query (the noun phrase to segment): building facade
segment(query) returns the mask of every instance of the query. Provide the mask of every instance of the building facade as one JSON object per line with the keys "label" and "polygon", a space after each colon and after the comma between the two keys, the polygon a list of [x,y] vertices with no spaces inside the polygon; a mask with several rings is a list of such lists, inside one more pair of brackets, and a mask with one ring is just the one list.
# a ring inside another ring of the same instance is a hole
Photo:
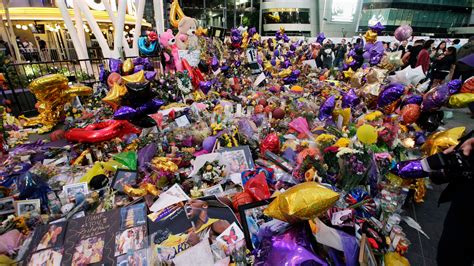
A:
{"label": "building facade", "polygon": [[[387,34],[392,33],[400,24],[410,24],[414,31],[413,35],[420,35],[442,37],[454,37],[455,28],[463,27],[467,27],[470,23],[473,4],[471,0],[363,0],[362,10],[358,30],[361,33],[367,30],[368,26],[379,22],[386,27]],[[473,32],[465,32],[472,35]]]}

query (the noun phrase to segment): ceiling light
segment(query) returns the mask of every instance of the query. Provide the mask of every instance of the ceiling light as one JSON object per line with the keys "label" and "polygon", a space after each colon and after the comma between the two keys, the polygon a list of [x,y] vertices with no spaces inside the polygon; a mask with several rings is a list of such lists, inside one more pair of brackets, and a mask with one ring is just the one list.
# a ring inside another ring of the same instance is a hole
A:
{"label": "ceiling light", "polygon": [[19,24],[17,24],[16,27],[17,29],[21,29],[22,26]]}
{"label": "ceiling light", "polygon": [[20,29],[26,30],[29,28],[25,25],[24,25],[20,27],[22,28]]}

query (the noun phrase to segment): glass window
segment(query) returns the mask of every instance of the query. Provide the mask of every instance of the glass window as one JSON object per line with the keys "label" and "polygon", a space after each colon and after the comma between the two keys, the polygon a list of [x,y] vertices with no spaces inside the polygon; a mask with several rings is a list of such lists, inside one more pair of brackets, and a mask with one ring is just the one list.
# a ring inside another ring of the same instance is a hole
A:
{"label": "glass window", "polygon": [[276,8],[274,9],[269,9],[263,10],[264,23],[267,24],[283,23],[294,24],[310,24],[310,14],[309,9],[287,8]]}

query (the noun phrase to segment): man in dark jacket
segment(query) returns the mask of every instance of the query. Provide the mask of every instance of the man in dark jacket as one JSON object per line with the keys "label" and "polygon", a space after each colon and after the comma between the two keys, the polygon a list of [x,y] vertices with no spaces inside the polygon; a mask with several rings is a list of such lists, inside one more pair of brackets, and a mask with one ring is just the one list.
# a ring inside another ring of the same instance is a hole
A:
{"label": "man in dark jacket", "polygon": [[[449,177],[449,184],[440,196],[439,203],[451,201],[451,205],[445,218],[443,230],[439,243],[438,248],[437,260],[438,266],[452,265],[463,266],[472,266],[474,261],[474,211],[472,199],[472,195],[474,191],[474,176],[458,176],[454,175]],[[472,163],[474,155],[474,141],[473,132],[472,132],[460,140],[462,144],[459,149]],[[443,152],[447,154],[454,152],[454,147]],[[430,178],[436,183],[443,183],[433,177]]]}

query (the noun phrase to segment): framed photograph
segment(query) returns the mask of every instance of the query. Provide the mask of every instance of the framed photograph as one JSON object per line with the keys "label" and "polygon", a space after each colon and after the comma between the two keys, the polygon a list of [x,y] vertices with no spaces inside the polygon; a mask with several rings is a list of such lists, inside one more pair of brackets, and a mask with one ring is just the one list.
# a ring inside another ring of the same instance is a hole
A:
{"label": "framed photograph", "polygon": [[66,195],[68,198],[75,197],[76,194],[79,193],[86,195],[89,193],[88,186],[86,182],[80,182],[82,183],[78,183],[66,185],[63,188],[63,190]]}
{"label": "framed photograph", "polygon": [[35,213],[40,214],[41,211],[40,206],[40,199],[35,199],[33,200],[26,200],[16,201],[16,212],[18,216],[25,215],[23,214],[30,213]]}
{"label": "framed photograph", "polygon": [[145,225],[141,225],[143,226],[133,227],[116,233],[115,238],[115,256],[129,253],[136,250],[142,249],[147,247],[147,230]]}
{"label": "framed photograph", "polygon": [[112,188],[118,191],[123,192],[123,186],[126,185],[135,186],[137,183],[137,173],[136,171],[119,169],[116,173],[114,179],[112,183]]}
{"label": "framed photograph", "polygon": [[4,198],[0,199],[0,215],[8,214],[16,212],[15,211],[14,201],[13,197],[6,197],[8,198]]}
{"label": "framed photograph", "polygon": [[120,266],[147,266],[148,264],[147,249],[140,249],[142,250],[131,251],[131,252],[121,256],[117,257],[117,265]]}
{"label": "framed photograph", "polygon": [[246,170],[253,169],[255,165],[253,160],[249,146],[238,146],[240,147],[228,148],[220,149],[218,152],[222,155],[224,160],[227,164],[227,171],[229,175],[234,174],[239,174]]}
{"label": "framed photograph", "polygon": [[258,232],[264,228],[267,230],[270,230],[276,234],[285,230],[290,225],[287,223],[267,216],[263,213],[267,206],[273,201],[274,197],[266,200],[239,206],[239,212],[241,219],[243,229],[247,247],[250,251],[258,247],[260,243],[258,236]]}
{"label": "framed photograph", "polygon": [[74,252],[72,257],[72,261],[71,265],[75,266],[92,264],[102,261],[105,242],[105,236],[103,235],[101,236],[96,236],[81,240],[75,245]]}

